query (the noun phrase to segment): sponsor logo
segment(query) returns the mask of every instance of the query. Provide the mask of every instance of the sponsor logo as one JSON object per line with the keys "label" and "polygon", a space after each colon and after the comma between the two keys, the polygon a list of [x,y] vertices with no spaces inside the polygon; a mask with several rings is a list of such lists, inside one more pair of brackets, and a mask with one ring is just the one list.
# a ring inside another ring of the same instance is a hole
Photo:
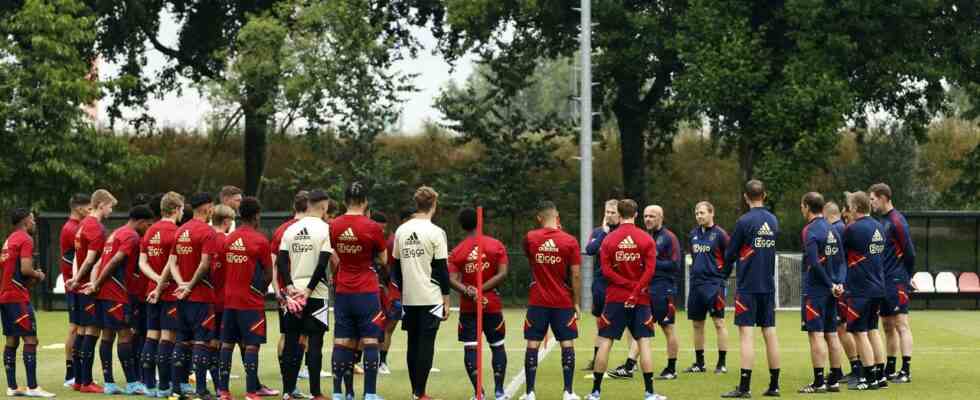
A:
{"label": "sponsor logo", "polygon": [[711,246],[709,245],[699,244],[695,244],[691,246],[694,253],[710,253],[711,251]]}
{"label": "sponsor logo", "polygon": [[412,232],[405,242],[406,245],[420,245],[421,243],[416,232]]}
{"label": "sponsor logo", "polygon": [[237,251],[246,251],[245,247],[244,242],[242,238],[239,238],[229,246],[230,250]]}
{"label": "sponsor logo", "polygon": [[639,260],[641,256],[637,253],[626,251],[619,250],[615,254],[615,258],[616,262],[634,262]]}
{"label": "sponsor logo", "polygon": [[363,247],[360,245],[350,245],[343,243],[338,243],[336,249],[339,253],[350,254],[357,254],[363,251]]}
{"label": "sponsor logo", "polygon": [[158,230],[151,238],[148,242],[152,245],[157,245],[161,244],[162,241],[161,234]]}
{"label": "sponsor logo", "polygon": [[876,229],[872,238],[872,242],[869,246],[869,254],[880,254],[884,252],[884,241],[883,237],[878,229]]}
{"label": "sponsor logo", "polygon": [[178,242],[185,243],[187,243],[191,241],[190,235],[188,230],[184,230],[181,234],[178,239]]}
{"label": "sponsor logo", "polygon": [[163,255],[163,249],[159,247],[151,245],[147,247],[147,255],[151,257],[158,257]]}

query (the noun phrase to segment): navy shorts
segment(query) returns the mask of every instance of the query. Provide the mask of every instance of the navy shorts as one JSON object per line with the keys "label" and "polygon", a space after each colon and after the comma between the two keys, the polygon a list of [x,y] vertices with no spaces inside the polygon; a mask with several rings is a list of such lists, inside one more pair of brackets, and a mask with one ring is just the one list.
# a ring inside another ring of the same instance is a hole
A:
{"label": "navy shorts", "polygon": [[68,315],[68,319],[70,324],[76,324],[77,316],[76,314],[77,312],[76,298],[75,293],[70,292],[66,292],[65,297]]}
{"label": "navy shorts", "polygon": [[157,331],[161,330],[161,320],[163,312],[164,306],[161,301],[155,304],[147,303],[146,308],[146,331]]}
{"label": "navy shorts", "polygon": [[803,306],[801,309],[801,330],[805,332],[820,333],[835,333],[838,319],[837,312],[837,299],[831,296],[819,297],[812,297],[806,296],[802,302]]}
{"label": "navy shorts", "polygon": [[263,310],[248,310],[232,309],[226,308],[223,312],[223,320],[221,324],[221,341],[225,343],[241,343],[245,345],[258,345],[266,343],[266,318]]}
{"label": "navy shorts", "polygon": [[620,340],[624,331],[628,329],[633,337],[637,339],[653,337],[655,332],[654,319],[651,313],[650,306],[638,304],[631,308],[626,308],[624,303],[606,303],[606,307],[597,322],[600,337],[616,340]]}
{"label": "navy shorts", "polygon": [[713,318],[723,319],[725,316],[725,298],[726,294],[724,286],[719,285],[705,284],[691,287],[688,294],[687,305],[687,316],[688,320],[697,321],[704,321],[709,314]]}
{"label": "navy shorts", "polygon": [[335,330],[334,337],[345,339],[378,338],[383,336],[386,323],[385,313],[381,310],[379,297],[378,293],[362,293],[360,294],[337,294],[335,301]]}
{"label": "navy shorts", "polygon": [[160,308],[160,320],[159,324],[161,330],[178,332],[181,327],[179,320],[179,312],[177,302],[163,301],[157,301]]}
{"label": "navy shorts", "polygon": [[295,333],[308,336],[317,335],[321,335],[329,330],[328,326],[329,322],[329,310],[325,303],[324,299],[309,298],[305,306],[300,315],[280,311],[280,333]]}
{"label": "navy shorts", "polygon": [[849,297],[846,301],[846,312],[845,317],[847,320],[847,331],[851,333],[865,332],[878,329],[879,311],[884,298],[854,297]]}
{"label": "navy shorts", "polygon": [[97,314],[101,318],[97,326],[100,328],[116,331],[133,328],[133,321],[132,308],[130,304],[126,303],[122,303],[110,300],[100,300],[97,300]]}
{"label": "navy shorts", "polygon": [[138,335],[144,335],[147,327],[147,303],[136,296],[130,296],[130,305],[132,309],[132,328],[140,334]]}
{"label": "navy shorts", "polygon": [[600,279],[595,279],[592,288],[592,308],[591,312],[593,316],[598,318],[602,313],[605,306],[606,288],[606,284],[604,280]]}
{"label": "navy shorts", "polygon": [[10,303],[0,304],[0,319],[2,319],[3,329],[4,336],[22,337],[37,336],[37,326],[34,311],[32,305],[28,302],[22,303]]}
{"label": "navy shorts", "polygon": [[217,329],[219,325],[216,321],[216,317],[213,305],[209,303],[196,302],[192,301],[179,301],[177,304],[180,329],[178,330],[177,341],[192,341],[206,342],[218,338],[220,333]]}
{"label": "navy shorts", "polygon": [[524,327],[524,336],[525,340],[534,341],[541,341],[545,339],[549,326],[555,338],[558,342],[573,340],[578,337],[577,320],[574,308],[555,308],[535,306],[528,306]]}
{"label": "navy shorts", "polygon": [[75,293],[76,314],[76,325],[87,327],[90,326],[99,326],[101,323],[100,318],[98,315],[98,307],[96,299],[91,296],[79,293]]}
{"label": "navy shorts", "polygon": [[775,295],[772,293],[753,293],[749,294],[736,294],[735,301],[735,326],[756,326],[764,328],[771,327],[775,327],[776,322],[775,315]]}
{"label": "navy shorts", "polygon": [[651,312],[655,321],[662,326],[672,325],[675,323],[676,311],[674,300],[674,292],[673,288],[667,287],[659,287],[655,286],[650,288]]}
{"label": "navy shorts", "polygon": [[909,313],[909,292],[906,283],[886,283],[886,294],[883,305],[881,306],[880,313],[881,317],[889,317]]}
{"label": "navy shorts", "polygon": [[[506,331],[505,322],[502,313],[483,313],[483,332],[490,346],[496,346],[503,345],[506,337]],[[461,313],[459,318],[458,333],[458,340],[462,343],[475,345],[477,341],[477,323],[476,312],[471,313]]]}

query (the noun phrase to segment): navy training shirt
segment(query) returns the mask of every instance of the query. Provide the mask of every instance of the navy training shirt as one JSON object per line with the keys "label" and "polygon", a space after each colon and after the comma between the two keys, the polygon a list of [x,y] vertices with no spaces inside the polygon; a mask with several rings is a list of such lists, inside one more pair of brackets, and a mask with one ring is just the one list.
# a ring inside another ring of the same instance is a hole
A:
{"label": "navy training shirt", "polygon": [[879,298],[884,297],[884,274],[882,260],[885,244],[882,226],[873,218],[865,216],[846,227],[843,240],[847,261],[848,269],[845,287],[849,297],[860,297]]}
{"label": "navy training shirt", "polygon": [[651,282],[651,286],[669,286],[672,288],[676,286],[676,278],[680,271],[681,251],[678,239],[674,233],[667,228],[662,226],[658,231],[649,231],[656,244],[657,257],[655,274]]}
{"label": "navy training shirt", "polygon": [[836,283],[835,268],[842,263],[843,253],[840,249],[841,239],[824,217],[817,217],[810,221],[802,230],[801,236],[803,247],[802,278],[802,295],[814,298],[824,298],[832,296],[832,286]]}
{"label": "navy training shirt", "polygon": [[844,231],[846,227],[842,219],[839,219],[831,224],[831,225],[841,242],[839,243],[841,256],[834,268],[834,274],[832,278],[836,284],[843,284],[846,282],[847,270],[847,261],[845,253],[844,255],[843,243]]}
{"label": "navy training shirt", "polygon": [[[602,242],[607,235],[618,227],[618,225],[609,225],[609,232],[605,231],[602,226],[595,228],[590,236],[590,239],[586,246],[585,251],[588,256],[598,257]],[[605,279],[601,271],[601,266],[597,259],[593,264],[594,285],[599,284],[605,286]]]}
{"label": "navy training shirt", "polygon": [[885,237],[885,247],[882,260],[886,283],[900,283],[909,284],[914,270],[916,252],[911,237],[908,223],[905,217],[896,209],[892,209],[879,220],[883,228]]}
{"label": "navy training shirt", "polygon": [[689,237],[690,243],[689,250],[692,256],[692,261],[690,281],[691,286],[706,284],[725,286],[726,277],[724,271],[724,256],[729,246],[730,238],[727,232],[717,224],[707,229],[700,226],[691,231]]}
{"label": "navy training shirt", "polygon": [[730,270],[737,260],[736,280],[738,293],[751,294],[766,294],[775,292],[775,274],[776,238],[779,232],[779,226],[777,218],[763,207],[754,207],[737,221],[732,237],[731,244],[726,252],[726,276],[730,274]]}

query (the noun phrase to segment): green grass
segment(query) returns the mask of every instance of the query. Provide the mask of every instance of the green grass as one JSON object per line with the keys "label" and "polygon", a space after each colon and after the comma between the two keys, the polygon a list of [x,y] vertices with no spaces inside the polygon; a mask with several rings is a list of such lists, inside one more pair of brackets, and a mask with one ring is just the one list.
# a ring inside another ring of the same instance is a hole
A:
{"label": "green grass", "polygon": [[[922,311],[913,314],[916,349],[913,360],[914,383],[910,385],[893,385],[887,391],[822,395],[810,395],[818,397],[877,399],[926,399],[939,395],[944,399],[974,399],[980,395],[974,361],[980,354],[980,313],[961,311]],[[441,399],[468,399],[473,392],[464,372],[461,347],[456,340],[456,313],[439,331],[435,364],[442,372],[432,374],[428,386],[430,394]],[[779,312],[778,327],[782,358],[782,388],[784,397],[797,398],[796,389],[808,382],[812,377],[806,336],[799,331],[798,312]],[[63,349],[44,348],[54,343],[62,343],[67,324],[64,312],[38,312],[41,348],[39,352],[39,379],[42,386],[63,398],[74,399],[99,397],[70,392],[61,386],[64,370]],[[657,391],[673,399],[714,399],[737,384],[739,359],[735,330],[730,328],[729,374],[722,376],[707,374],[692,376],[682,374],[677,381],[656,382]],[[387,399],[408,399],[410,391],[405,364],[405,337],[401,330],[394,337],[389,360],[393,374],[379,378],[379,393]],[[513,309],[506,312],[508,331],[507,348],[509,357],[507,382],[523,368],[524,348],[521,331],[524,310]],[[540,399],[559,399],[562,385],[559,353],[556,349],[542,361],[538,371],[537,393]],[[278,339],[277,316],[269,313],[270,345],[263,347],[260,362],[262,382],[276,389],[281,387],[275,352],[274,341]],[[603,399],[642,398],[642,379],[638,376],[632,381],[604,380]],[[579,324],[582,337],[577,342],[577,362],[580,369],[591,357],[594,319],[587,317]],[[678,367],[683,369],[692,362],[690,325],[681,315],[677,330],[682,344]],[[759,398],[768,381],[764,351],[757,351],[753,391]],[[584,379],[586,372],[576,371],[574,388],[583,398],[591,389],[592,381]],[[657,373],[665,365],[664,342],[659,335],[655,341],[655,366]],[[617,343],[609,364],[619,364],[625,357],[625,347]],[[717,356],[711,349],[715,337],[709,328],[707,363],[712,366]],[[241,397],[244,387],[244,379],[232,380],[232,392]],[[491,387],[492,377],[489,372],[489,352],[485,352],[487,388]],[[22,363],[18,360],[19,384],[25,384]],[[237,353],[233,374],[243,375]],[[115,376],[118,382],[124,380],[117,364]],[[101,383],[101,368],[96,365],[94,374]],[[330,348],[325,351],[324,364],[329,366]],[[330,390],[331,381],[327,378],[322,381],[324,389]],[[362,382],[357,377],[356,388],[361,394]],[[300,389],[307,391],[307,381],[300,381]],[[763,349],[760,337],[757,349]]]}

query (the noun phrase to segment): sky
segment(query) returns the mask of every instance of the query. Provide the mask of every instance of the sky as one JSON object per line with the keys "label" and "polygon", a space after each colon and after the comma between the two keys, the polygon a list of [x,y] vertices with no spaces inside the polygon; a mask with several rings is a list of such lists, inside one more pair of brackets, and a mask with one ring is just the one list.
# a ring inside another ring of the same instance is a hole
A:
{"label": "sky", "polygon": [[[443,87],[452,80],[463,82],[472,73],[474,56],[470,55],[457,62],[454,70],[440,55],[433,55],[437,42],[428,30],[416,28],[415,36],[424,47],[415,59],[405,59],[395,64],[395,70],[405,74],[418,74],[414,81],[418,91],[401,95],[405,100],[402,111],[402,125],[405,133],[418,132],[426,120],[440,121],[442,116],[433,106],[433,101]],[[148,100],[148,113],[156,119],[159,126],[167,126],[192,129],[205,126],[207,114],[213,109],[207,100],[194,88],[186,84],[181,94],[169,93],[161,98]],[[160,39],[162,43],[169,45],[176,43],[179,25],[169,16],[164,19],[160,32]],[[154,73],[162,69],[166,64],[166,58],[154,49],[147,54],[148,62],[147,68]],[[110,63],[104,63],[100,68],[100,79],[108,79],[117,74],[120,66]],[[111,98],[106,98],[99,103],[99,122],[105,126],[109,124],[105,107],[111,102]],[[124,117],[134,117],[139,114],[137,110],[124,110]]]}

